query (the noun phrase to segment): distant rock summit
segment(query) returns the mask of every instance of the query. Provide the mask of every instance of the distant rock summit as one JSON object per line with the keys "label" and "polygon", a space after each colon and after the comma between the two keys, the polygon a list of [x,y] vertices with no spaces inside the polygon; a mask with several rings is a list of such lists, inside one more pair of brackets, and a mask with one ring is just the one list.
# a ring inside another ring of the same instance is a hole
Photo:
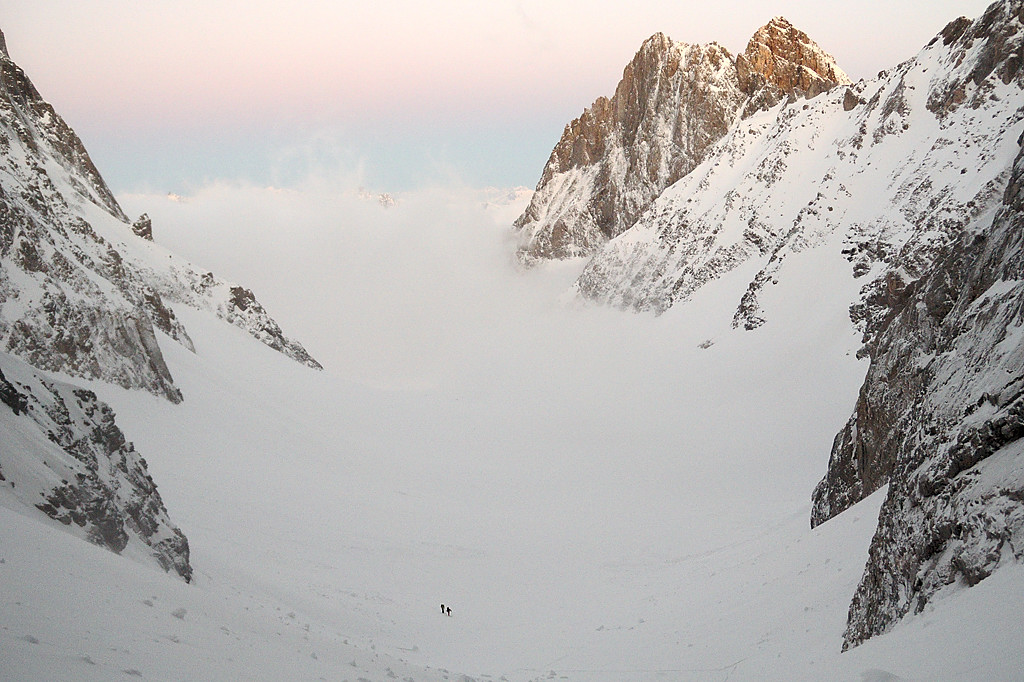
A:
{"label": "distant rock summit", "polygon": [[153,243],[152,223],[145,214],[132,225],[102,178],[77,135],[41,96],[21,68],[12,61],[0,32],[0,401],[0,492],[42,512],[86,538],[116,552],[140,546],[162,567],[190,579],[187,539],[170,521],[144,460],[125,439],[110,410],[93,392],[53,378],[51,372],[147,391],[175,403],[184,400],[161,353],[160,338],[193,351],[193,342],[174,310],[186,307],[207,312],[245,331],[260,342],[314,369],[321,367],[298,342],[288,338],[248,289],[221,279]]}
{"label": "distant rock summit", "polygon": [[925,607],[941,593],[975,585],[1006,563],[1024,561],[1024,222],[1024,0],[997,0],[977,19],[957,18],[910,60],[856,85],[809,38],[780,17],[762,27],[735,61],[715,45],[695,49],[657,36],[648,41],[628,68],[613,100],[599,101],[569,126],[547,164],[532,204],[516,223],[524,261],[588,255],[589,261],[574,285],[578,297],[639,312],[661,313],[686,302],[705,285],[730,275],[734,328],[751,332],[771,323],[780,281],[806,283],[806,264],[812,261],[846,273],[841,299],[820,303],[847,307],[871,364],[849,423],[835,438],[826,474],[813,492],[812,526],[824,523],[884,486],[889,485],[863,577],[851,604],[843,646],[855,646]]}
{"label": "distant rock summit", "polygon": [[601,98],[567,126],[544,170],[531,203],[514,225],[521,234],[520,258],[524,263],[591,255],[612,238],[624,232],[665,188],[683,177],[703,161],[711,147],[729,131],[738,116],[772,106],[785,97],[812,97],[831,87],[850,82],[831,57],[784,19],[777,18],[754,34],[744,54],[736,58],[718,44],[692,45],[676,42],[659,33],[646,40],[625,70],[612,99]]}

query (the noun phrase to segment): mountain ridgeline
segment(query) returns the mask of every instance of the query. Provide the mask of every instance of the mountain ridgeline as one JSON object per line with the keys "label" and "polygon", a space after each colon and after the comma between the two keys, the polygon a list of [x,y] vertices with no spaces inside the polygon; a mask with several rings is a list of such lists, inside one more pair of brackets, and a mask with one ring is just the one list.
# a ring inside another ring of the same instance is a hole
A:
{"label": "mountain ridgeline", "polygon": [[797,276],[793,262],[826,258],[857,294],[821,304],[847,306],[851,322],[863,335],[862,355],[871,361],[853,416],[836,438],[825,476],[813,492],[812,525],[822,524],[884,486],[889,486],[862,579],[850,607],[844,647],[855,646],[928,604],[938,593],[976,584],[1006,562],[1024,560],[1024,335],[1022,219],[1024,176],[1024,1],[998,0],[979,19],[956,18],[913,58],[870,79],[852,84],[829,56],[782,18],[756,32],[744,53],[733,58],[721,46],[687,46],[657,35],[646,42],[626,70],[613,98],[599,100],[567,127],[545,168],[532,203],[515,224],[523,263],[583,256],[589,260],[574,285],[577,297],[626,309],[659,314],[684,303],[704,285],[737,271],[747,280],[734,299],[733,328],[752,332],[771,322],[773,291],[780,282]]}
{"label": "mountain ridgeline", "polygon": [[86,380],[97,380],[148,392],[177,404],[187,398],[175,384],[159,344],[176,343],[194,353],[192,339],[174,311],[186,307],[205,312],[244,330],[258,341],[313,369],[321,367],[299,343],[287,337],[249,290],[190,264],[153,242],[152,222],[145,214],[132,224],[97,170],[78,136],[45,100],[10,56],[0,33],[0,401],[0,493],[41,512],[85,538],[119,553],[137,545],[160,566],[188,580],[191,576],[187,539],[171,522],[145,462],[117,426],[113,412],[92,391],[52,377],[51,372]]}

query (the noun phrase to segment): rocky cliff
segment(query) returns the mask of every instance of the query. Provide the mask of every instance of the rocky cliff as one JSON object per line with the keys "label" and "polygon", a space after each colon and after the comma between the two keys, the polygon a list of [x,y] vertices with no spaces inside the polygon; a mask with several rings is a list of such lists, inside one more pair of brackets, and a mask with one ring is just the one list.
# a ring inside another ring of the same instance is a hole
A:
{"label": "rocky cliff", "polygon": [[151,557],[160,567],[189,581],[192,575],[187,538],[171,521],[144,460],[116,425],[113,412],[90,391],[51,379],[5,353],[0,353],[0,456],[0,495],[11,495],[27,506],[36,508],[77,535],[117,553],[127,552]]}
{"label": "rocky cliff", "polygon": [[566,127],[545,168],[530,205],[514,224],[521,236],[520,260],[526,264],[541,259],[561,259],[591,255],[610,239],[624,232],[665,188],[690,172],[705,158],[712,145],[726,134],[741,111],[752,112],[775,103],[781,97],[813,96],[838,83],[849,82],[832,58],[783,19],[776,19],[755,34],[742,57],[735,58],[719,44],[687,45],[657,34],[646,41],[626,68],[612,98],[601,98]]}
{"label": "rocky cliff", "polygon": [[144,460],[116,425],[113,413],[94,393],[51,377],[51,372],[114,383],[127,388],[145,390],[176,403],[182,400],[160,348],[161,339],[194,350],[189,334],[173,310],[180,305],[207,312],[243,329],[261,342],[312,368],[321,367],[299,343],[287,337],[249,290],[204,271],[152,242],[152,225],[146,215],[131,225],[75,134],[38,92],[23,71],[11,60],[0,33],[0,403],[0,494],[64,524],[72,532],[113,551],[149,559],[189,581],[191,574],[187,539],[171,522]]}
{"label": "rocky cliff", "polygon": [[[894,289],[883,304],[867,311],[873,331],[866,349],[872,361],[852,418],[836,439],[826,475],[813,493],[812,525],[821,524],[888,482],[889,487],[864,573],[850,609],[844,645],[851,646],[884,631],[909,612],[920,612],[940,591],[976,584],[1005,562],[1024,558],[1024,307],[1024,151],[1020,149],[995,216],[957,234],[920,278]],[[945,120],[959,108],[984,109],[1002,87],[1016,87],[1009,95],[1022,104],[1024,83],[1024,2],[998,2],[976,21],[953,21],[936,41],[948,49],[949,61],[963,69],[945,81],[929,100],[936,115]]]}

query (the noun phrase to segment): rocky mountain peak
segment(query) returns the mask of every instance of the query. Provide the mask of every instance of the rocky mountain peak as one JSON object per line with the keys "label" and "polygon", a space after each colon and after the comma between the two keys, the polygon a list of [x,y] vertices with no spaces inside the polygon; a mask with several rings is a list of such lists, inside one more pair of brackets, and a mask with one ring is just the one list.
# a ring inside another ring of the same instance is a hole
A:
{"label": "rocky mountain peak", "polygon": [[645,40],[642,44],[640,49],[634,57],[633,63],[648,55],[655,54],[662,54],[668,51],[676,42],[661,32],[657,32]]}
{"label": "rocky mountain peak", "polygon": [[530,205],[514,224],[522,239],[520,261],[528,264],[545,259],[563,259],[591,255],[608,241],[630,228],[661,192],[697,167],[717,141],[724,137],[741,113],[745,117],[794,96],[812,97],[837,84],[850,83],[833,58],[783,18],[776,18],[757,32],[744,53],[737,58],[719,44],[689,45],[657,32],[646,40],[626,67],[612,98],[599,98],[566,127],[545,168]]}
{"label": "rocky mountain peak", "polygon": [[737,56],[736,63],[740,87],[748,96],[755,97],[759,91],[767,87],[769,91],[765,104],[770,107],[786,96],[813,97],[839,84],[850,84],[850,79],[838,66],[834,58],[823,50],[805,33],[795,27],[783,17],[776,17],[755,32],[743,54]]}
{"label": "rocky mountain peak", "polygon": [[0,54],[4,57],[9,58],[9,54],[7,49],[6,40],[2,30],[0,30]]}
{"label": "rocky mountain peak", "polygon": [[547,258],[562,259],[588,255],[611,238],[626,230],[663,189],[688,173],[702,161],[706,152],[728,129],[745,97],[738,87],[732,54],[718,44],[690,45],[657,33],[646,40],[626,67],[612,98],[599,97],[580,117],[569,123],[551,154],[531,204],[515,223],[525,239],[519,257],[525,264]]}

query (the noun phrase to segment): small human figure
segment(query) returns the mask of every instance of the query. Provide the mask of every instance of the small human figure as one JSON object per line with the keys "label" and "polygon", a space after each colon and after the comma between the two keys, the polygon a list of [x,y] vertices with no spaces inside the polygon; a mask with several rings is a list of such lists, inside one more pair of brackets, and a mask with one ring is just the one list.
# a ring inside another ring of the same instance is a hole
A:
{"label": "small human figure", "polygon": [[446,608],[444,604],[442,603],[440,606],[441,611],[442,615],[444,615],[446,611]]}
{"label": "small human figure", "polygon": [[447,607],[446,611],[448,617],[451,617],[452,613],[452,611],[450,607]]}

